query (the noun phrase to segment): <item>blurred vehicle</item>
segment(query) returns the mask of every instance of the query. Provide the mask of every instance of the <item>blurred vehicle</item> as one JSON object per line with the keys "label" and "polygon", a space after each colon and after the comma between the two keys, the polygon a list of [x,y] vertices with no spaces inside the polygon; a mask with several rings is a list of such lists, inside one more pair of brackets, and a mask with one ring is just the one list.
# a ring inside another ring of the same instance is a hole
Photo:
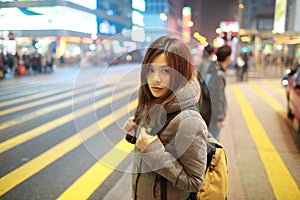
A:
{"label": "blurred vehicle", "polygon": [[298,68],[294,75],[290,76],[288,79],[288,83],[286,87],[287,103],[287,113],[288,117],[292,119],[295,118],[298,122],[299,124],[298,133],[300,137],[300,68]]}
{"label": "blurred vehicle", "polygon": [[109,65],[109,66],[116,65],[131,63],[142,63],[142,61],[144,54],[145,53],[143,49],[138,49],[128,52],[124,53],[121,55],[113,59]]}
{"label": "blurred vehicle", "polygon": [[288,81],[290,77],[294,75],[296,73],[297,69],[286,69],[285,73],[281,81],[281,84],[286,87],[288,85]]}

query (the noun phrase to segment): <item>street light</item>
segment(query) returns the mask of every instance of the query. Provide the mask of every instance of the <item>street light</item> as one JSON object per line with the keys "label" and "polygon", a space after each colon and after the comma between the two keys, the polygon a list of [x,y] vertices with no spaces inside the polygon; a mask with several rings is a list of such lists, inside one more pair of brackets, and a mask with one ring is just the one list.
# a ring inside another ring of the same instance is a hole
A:
{"label": "street light", "polygon": [[239,9],[243,9],[244,8],[244,4],[243,3],[239,3]]}
{"label": "street light", "polygon": [[222,32],[221,28],[216,28],[216,31],[217,35],[220,35]]}
{"label": "street light", "polygon": [[193,21],[188,21],[187,26],[189,27],[193,27],[194,24]]}
{"label": "street light", "polygon": [[96,33],[92,33],[94,34],[91,34],[91,39],[93,40],[97,40],[98,37]]}
{"label": "street light", "polygon": [[167,16],[165,13],[160,13],[160,15],[159,16],[162,21],[166,21],[168,17]]}

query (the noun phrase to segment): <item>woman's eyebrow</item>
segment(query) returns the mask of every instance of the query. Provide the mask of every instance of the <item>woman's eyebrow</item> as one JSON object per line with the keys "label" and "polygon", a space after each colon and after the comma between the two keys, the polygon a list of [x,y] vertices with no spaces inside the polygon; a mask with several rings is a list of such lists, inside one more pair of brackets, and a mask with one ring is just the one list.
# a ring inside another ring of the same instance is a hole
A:
{"label": "woman's eyebrow", "polygon": [[158,63],[151,63],[150,66],[163,67],[169,67],[169,65]]}

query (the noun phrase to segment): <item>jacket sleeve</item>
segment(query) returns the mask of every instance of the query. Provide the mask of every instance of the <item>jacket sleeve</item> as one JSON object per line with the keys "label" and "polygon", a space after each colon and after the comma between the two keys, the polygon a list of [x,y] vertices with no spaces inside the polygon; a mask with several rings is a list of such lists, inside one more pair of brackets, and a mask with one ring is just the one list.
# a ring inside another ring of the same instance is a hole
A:
{"label": "jacket sleeve", "polygon": [[180,189],[191,192],[195,192],[199,191],[203,181],[206,168],[206,163],[207,151],[206,147],[207,131],[205,123],[200,116],[199,113],[190,113],[181,119],[179,126],[173,126],[176,133],[174,139],[168,145],[172,143],[175,149],[176,155],[172,154],[164,149],[166,148],[159,139],[156,140],[141,151],[141,157],[152,170],[164,177],[174,185]]}

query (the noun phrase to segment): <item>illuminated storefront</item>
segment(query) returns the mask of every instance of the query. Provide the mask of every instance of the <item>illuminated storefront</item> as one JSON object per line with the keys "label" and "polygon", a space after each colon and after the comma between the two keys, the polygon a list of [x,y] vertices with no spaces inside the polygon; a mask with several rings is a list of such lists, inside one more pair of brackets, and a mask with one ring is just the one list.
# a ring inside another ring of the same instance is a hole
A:
{"label": "illuminated storefront", "polygon": [[[0,0],[0,30],[2,30],[0,36],[0,49],[6,53],[18,53],[19,55],[30,54],[37,52],[43,55],[48,54],[56,55],[57,58],[64,56],[68,60],[77,59],[88,47],[93,41],[90,36],[97,33],[97,25],[96,16],[93,12],[96,8],[96,0],[91,0],[87,2],[83,0],[71,0],[67,2],[61,1],[30,1],[26,0],[20,1],[10,1]],[[14,40],[9,39],[7,35],[9,33],[14,33]],[[15,47],[11,47],[14,41]]]}

